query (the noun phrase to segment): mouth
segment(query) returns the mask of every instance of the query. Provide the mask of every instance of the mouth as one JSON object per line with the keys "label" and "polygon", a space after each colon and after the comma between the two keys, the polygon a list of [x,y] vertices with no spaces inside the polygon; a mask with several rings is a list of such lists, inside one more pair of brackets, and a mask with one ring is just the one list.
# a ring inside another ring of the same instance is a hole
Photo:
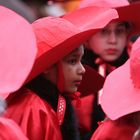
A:
{"label": "mouth", "polygon": [[77,87],[79,87],[80,83],[81,85],[81,80],[76,80],[75,82],[74,80],[74,85]]}
{"label": "mouth", "polygon": [[106,50],[106,51],[108,55],[114,55],[119,51],[116,49],[110,49],[112,48]]}

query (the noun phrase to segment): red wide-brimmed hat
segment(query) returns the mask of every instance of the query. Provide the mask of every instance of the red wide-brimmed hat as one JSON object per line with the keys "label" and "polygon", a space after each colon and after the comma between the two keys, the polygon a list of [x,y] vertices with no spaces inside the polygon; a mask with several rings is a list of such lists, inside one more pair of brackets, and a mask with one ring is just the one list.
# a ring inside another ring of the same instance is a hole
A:
{"label": "red wide-brimmed hat", "polygon": [[3,96],[2,94],[5,94],[5,96],[9,93],[15,91],[20,88],[26,79],[33,65],[36,55],[37,51],[36,42],[35,36],[31,26],[25,19],[14,12],[4,7],[0,6],[0,20],[1,18],[0,25],[0,74],[0,95]]}
{"label": "red wide-brimmed hat", "polygon": [[[84,42],[93,34],[98,30],[96,28],[88,29],[80,29],[67,20],[59,17],[44,17],[46,18],[42,18],[36,21],[32,24],[34,31],[36,35],[38,47],[38,53],[34,66],[30,75],[29,76],[27,81],[31,80],[32,79],[41,73],[46,69],[50,67],[65,56],[78,47]],[[112,10],[112,17],[108,18],[108,23],[113,17],[114,19],[113,14],[116,18],[118,16],[116,12],[117,11]],[[89,22],[89,23],[94,25],[95,22],[92,20],[90,21],[86,21]],[[103,22],[101,19],[102,23],[102,27],[103,25],[105,26],[107,21]]]}
{"label": "red wide-brimmed hat", "polygon": [[75,10],[64,15],[63,16],[62,18],[66,19],[76,26],[77,27],[83,30],[88,29],[101,29],[105,27],[111,20],[119,18],[118,17],[117,10],[106,7],[90,6],[91,7],[86,7]]}
{"label": "red wide-brimmed hat", "polygon": [[101,104],[101,105],[104,111],[110,119],[114,120],[125,115],[138,111],[140,111],[140,39],[139,37],[133,45],[131,54],[130,58],[126,63],[109,74],[106,79],[105,82],[103,89],[103,93],[101,97],[100,96]]}
{"label": "red wide-brimmed hat", "polygon": [[[139,12],[138,12],[140,8],[140,2],[129,4],[130,3],[126,0],[82,0],[79,6],[79,8],[94,6],[101,7],[106,7],[115,8],[117,10],[119,17],[120,18],[116,20],[119,21],[127,21],[131,22],[134,27],[132,31],[133,34],[136,34],[140,32],[140,25],[139,27],[140,23]],[[93,14],[93,18],[94,20],[94,16]]]}

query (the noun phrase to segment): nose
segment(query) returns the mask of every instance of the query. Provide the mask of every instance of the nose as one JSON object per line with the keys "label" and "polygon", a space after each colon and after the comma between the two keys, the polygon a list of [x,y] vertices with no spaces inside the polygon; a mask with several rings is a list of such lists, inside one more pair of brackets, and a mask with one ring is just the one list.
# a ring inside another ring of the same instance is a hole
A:
{"label": "nose", "polygon": [[79,69],[78,73],[82,75],[84,74],[86,70],[85,69],[84,67],[80,62]]}
{"label": "nose", "polygon": [[116,44],[117,40],[117,36],[112,30],[108,36],[108,43],[112,44]]}

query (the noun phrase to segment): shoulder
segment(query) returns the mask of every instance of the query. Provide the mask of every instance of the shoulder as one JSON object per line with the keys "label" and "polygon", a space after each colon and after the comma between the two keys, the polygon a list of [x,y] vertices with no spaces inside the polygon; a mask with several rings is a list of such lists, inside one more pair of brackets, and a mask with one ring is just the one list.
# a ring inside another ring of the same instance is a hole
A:
{"label": "shoulder", "polygon": [[56,114],[48,102],[47,102],[42,99],[32,91],[28,89],[24,89],[26,88],[22,89],[15,93],[11,95],[6,99],[8,104],[7,110],[7,114],[11,112],[12,113],[17,114],[16,112],[18,111],[18,114],[22,114],[26,114],[26,115],[31,113],[33,114],[37,114],[44,113],[42,114],[49,116],[47,115],[52,115],[56,116]]}
{"label": "shoulder", "polygon": [[8,107],[6,113],[5,112],[5,117],[13,119],[22,129],[25,134],[31,139],[44,139],[44,137],[47,139],[51,139],[50,136],[50,135],[56,139],[62,136],[61,135],[61,134],[58,122],[57,116],[55,112],[49,104],[49,103],[45,101],[38,96],[32,91],[28,89],[21,89],[21,90],[15,93],[9,97],[7,99],[8,103]]}
{"label": "shoulder", "polygon": [[131,140],[135,131],[136,131],[137,127],[133,125],[131,125],[124,123],[119,123],[115,120],[116,121],[108,120],[106,121],[105,121],[99,125],[99,126],[93,135],[91,139],[91,140],[106,139],[114,139],[125,140],[123,139]]}

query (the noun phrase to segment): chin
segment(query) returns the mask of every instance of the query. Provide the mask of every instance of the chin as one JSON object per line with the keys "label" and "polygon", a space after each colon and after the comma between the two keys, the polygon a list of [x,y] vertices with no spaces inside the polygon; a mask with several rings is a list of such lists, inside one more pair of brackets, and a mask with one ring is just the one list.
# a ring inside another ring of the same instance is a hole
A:
{"label": "chin", "polygon": [[117,60],[119,58],[114,56],[113,58],[113,56],[111,57],[102,58],[107,62],[113,62]]}
{"label": "chin", "polygon": [[77,92],[77,88],[78,90],[77,86],[76,88],[67,89],[66,92],[70,93],[71,94]]}

